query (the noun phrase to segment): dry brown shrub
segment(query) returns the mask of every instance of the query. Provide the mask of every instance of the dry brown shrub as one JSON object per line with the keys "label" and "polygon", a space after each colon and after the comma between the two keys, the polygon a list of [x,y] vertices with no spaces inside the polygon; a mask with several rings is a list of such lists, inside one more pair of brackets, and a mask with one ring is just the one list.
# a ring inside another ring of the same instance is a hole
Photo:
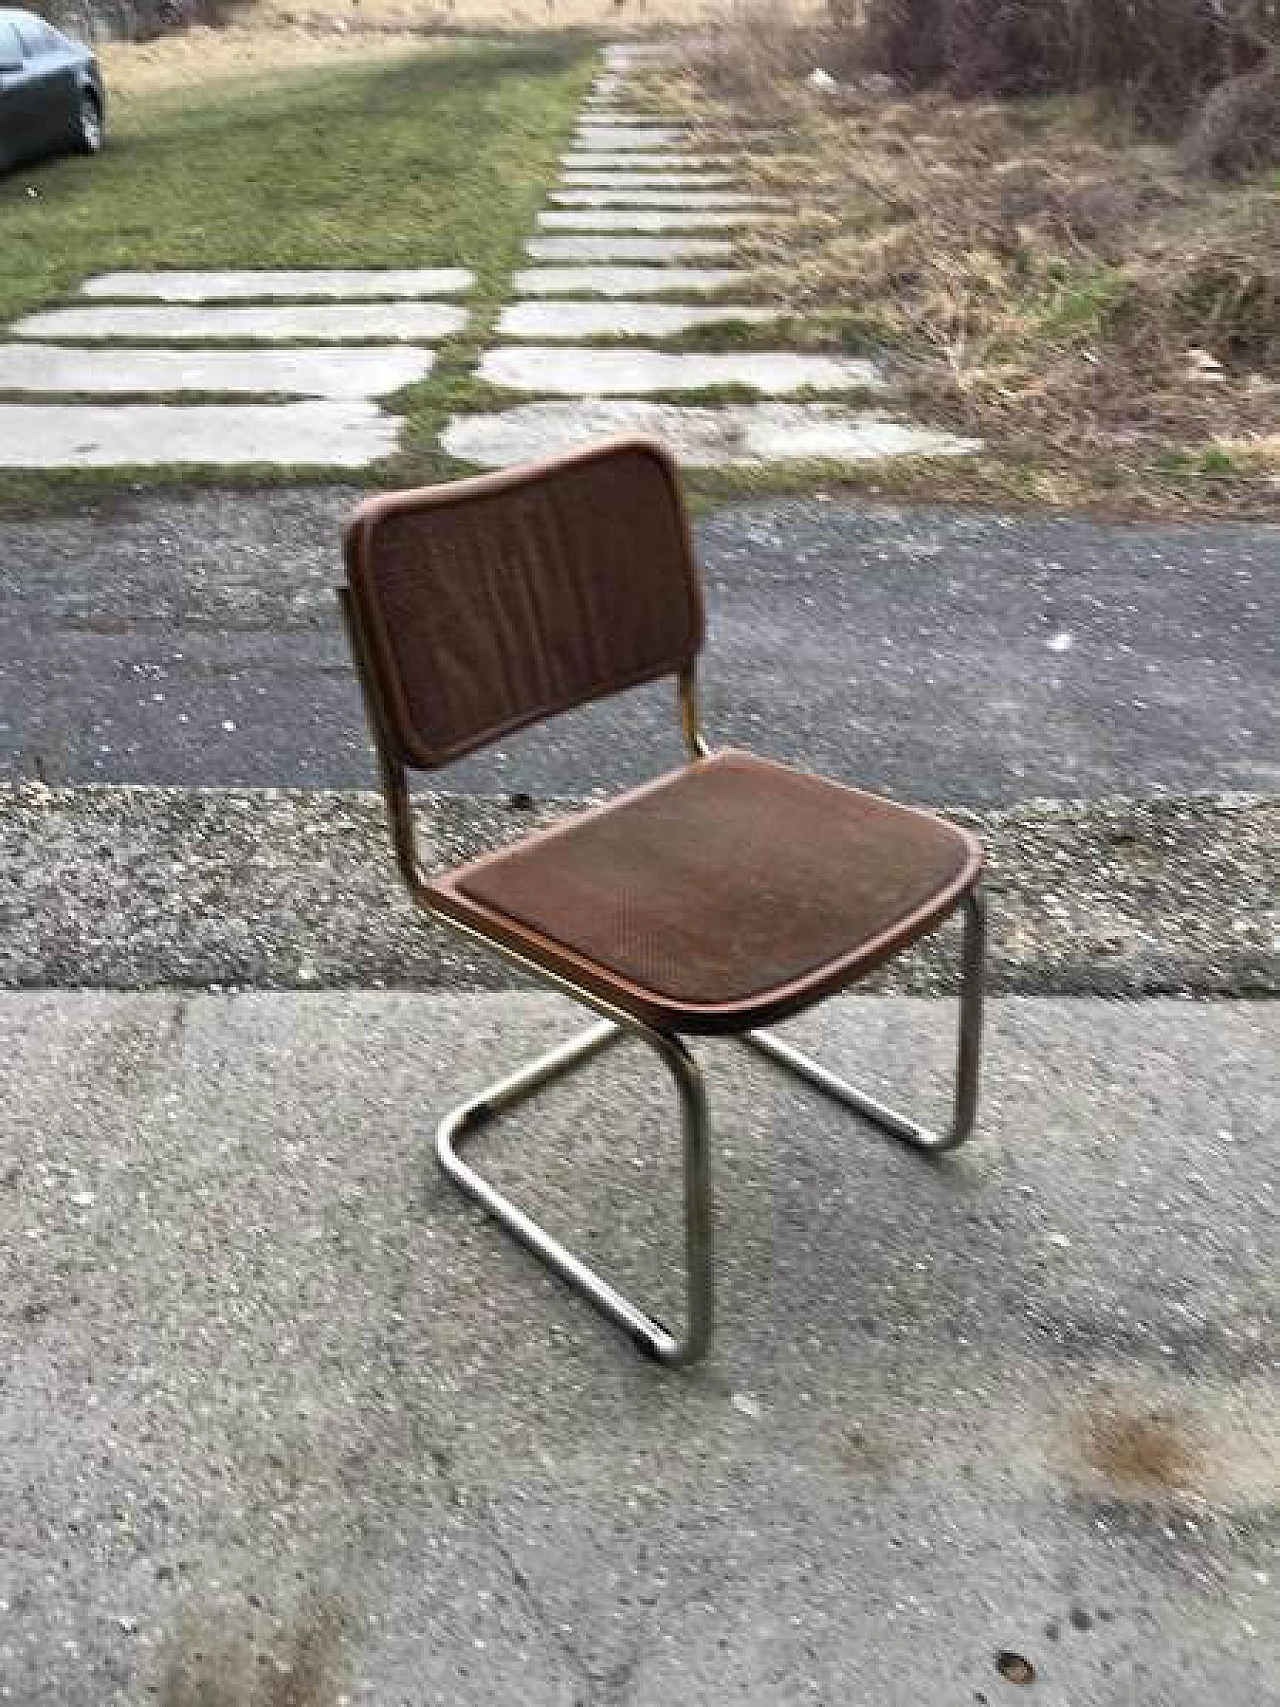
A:
{"label": "dry brown shrub", "polygon": [[892,76],[907,88],[943,87],[959,96],[1042,94],[1107,90],[1143,119],[1159,126],[1180,126],[1193,113],[1210,89],[1255,70],[1280,45],[1280,0],[1134,0],[869,0],[852,26],[868,66]]}
{"label": "dry brown shrub", "polygon": [[803,312],[840,311],[855,321],[859,337],[892,350],[907,402],[993,443],[1036,443],[1085,460],[1108,454],[1104,447],[1144,445],[1155,455],[1169,445],[1224,440],[1259,443],[1280,407],[1280,246],[1272,191],[1229,192],[1180,177],[1165,146],[1119,144],[1087,102],[1058,103],[1040,112],[1001,103],[963,102],[932,94],[890,101],[871,99],[840,113],[812,108],[783,153],[758,163],[757,183],[797,200],[796,214],[745,237],[743,259],[761,269],[761,291]]}
{"label": "dry brown shrub", "polygon": [[686,70],[713,96],[743,98],[775,108],[814,66],[812,29],[790,5],[755,3],[737,5],[710,29],[691,39],[683,49]]}
{"label": "dry brown shrub", "polygon": [[1190,170],[1234,177],[1280,162],[1280,51],[1250,73],[1228,80],[1212,91],[1190,126],[1182,144],[1182,158]]}

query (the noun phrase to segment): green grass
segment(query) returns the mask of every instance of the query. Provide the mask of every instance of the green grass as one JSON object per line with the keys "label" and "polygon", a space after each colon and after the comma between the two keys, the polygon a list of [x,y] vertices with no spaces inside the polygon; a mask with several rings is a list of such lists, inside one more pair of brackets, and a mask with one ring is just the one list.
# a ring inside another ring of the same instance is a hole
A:
{"label": "green grass", "polygon": [[[409,453],[378,475],[416,468],[451,381],[484,336],[506,295],[596,62],[593,45],[580,35],[544,33],[497,43],[468,44],[334,70],[293,70],[120,104],[106,152],[98,159],[64,159],[18,169],[0,180],[0,322],[72,298],[86,275],[120,268],[466,266],[477,275],[471,323],[461,339],[441,342],[440,379],[407,393]],[[28,500],[37,492],[79,483],[78,474],[0,477],[0,499]],[[190,478],[191,470],[145,471],[142,479]]]}
{"label": "green grass", "polygon": [[1038,333],[1045,338],[1062,341],[1080,340],[1093,341],[1102,336],[1108,322],[1124,311],[1131,285],[1118,268],[1108,267],[1076,272],[1063,266],[1050,268],[1051,295],[1036,317]]}

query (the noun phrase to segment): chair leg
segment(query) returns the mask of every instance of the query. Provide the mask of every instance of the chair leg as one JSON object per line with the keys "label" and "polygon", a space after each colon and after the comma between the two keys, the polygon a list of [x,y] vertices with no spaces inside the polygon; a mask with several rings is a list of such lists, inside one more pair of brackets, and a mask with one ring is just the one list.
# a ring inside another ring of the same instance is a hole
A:
{"label": "chair leg", "polygon": [[983,978],[985,950],[985,904],[980,891],[975,888],[965,897],[958,1049],[952,1121],[945,1133],[939,1133],[898,1112],[851,1085],[781,1039],[764,1030],[744,1034],[743,1041],[778,1062],[814,1086],[875,1123],[890,1134],[923,1151],[937,1154],[959,1147],[970,1134],[976,1113],[982,1024]]}
{"label": "chair leg", "polygon": [[[629,1334],[638,1348],[666,1366],[693,1364],[705,1354],[711,1337],[713,1298],[708,1128],[705,1092],[699,1068],[679,1038],[629,1023],[625,1028],[607,1020],[539,1058],[458,1107],[437,1127],[436,1152],[440,1165],[450,1178],[600,1311]],[[535,1222],[459,1157],[457,1146],[493,1118],[600,1053],[628,1034],[638,1035],[655,1050],[675,1079],[681,1105],[684,1151],[684,1206],[687,1283],[687,1322],[682,1336],[642,1311]]]}

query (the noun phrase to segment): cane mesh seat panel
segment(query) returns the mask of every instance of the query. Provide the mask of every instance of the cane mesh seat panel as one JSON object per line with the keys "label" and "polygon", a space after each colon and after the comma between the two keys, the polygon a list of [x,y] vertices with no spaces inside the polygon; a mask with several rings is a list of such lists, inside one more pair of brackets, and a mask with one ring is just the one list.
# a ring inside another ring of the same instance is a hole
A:
{"label": "cane mesh seat panel", "polygon": [[657,446],[632,442],[538,467],[368,500],[357,512],[344,538],[348,577],[381,686],[387,739],[404,764],[436,769],[512,731],[587,701],[678,672],[694,662],[704,638],[701,594],[673,466]]}
{"label": "cane mesh seat panel", "polygon": [[761,1025],[800,1009],[863,974],[943,918],[978,878],[982,854],[973,837],[931,815],[742,752],[714,755],[517,845],[484,857],[430,884],[430,897],[442,910],[661,1029],[721,1033]]}

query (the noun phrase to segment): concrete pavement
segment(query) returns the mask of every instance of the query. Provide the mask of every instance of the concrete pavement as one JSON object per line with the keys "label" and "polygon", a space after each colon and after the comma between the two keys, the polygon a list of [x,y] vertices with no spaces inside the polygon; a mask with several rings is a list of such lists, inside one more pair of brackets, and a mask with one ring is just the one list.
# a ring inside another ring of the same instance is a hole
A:
{"label": "concrete pavement", "polygon": [[[429,1124],[441,1108],[573,1023],[560,1001],[532,995],[46,993],[0,997],[0,1086],[6,1133],[0,1191],[5,1350],[0,1398],[0,1698],[33,1707],[161,1701],[167,1707],[335,1707],[344,1702],[667,1707],[667,1703],[993,1704],[1026,1696],[1049,1707],[1274,1703],[1280,1671],[1280,1301],[1276,1283],[1280,1011],[1274,1005],[1006,1000],[992,1004],[982,1118],[972,1146],[940,1164],[913,1157],[727,1044],[705,1051],[715,1117],[721,1321],[712,1360],[683,1377],[659,1373],[459,1198],[428,1161]],[[672,1309],[674,1156],[663,1086],[626,1050],[546,1102],[543,1122],[495,1134],[488,1155],[533,1206],[657,1306]],[[841,1066],[935,1104],[946,1086],[951,1010],[942,1003],[857,997],[801,1022],[800,1036]]]}

